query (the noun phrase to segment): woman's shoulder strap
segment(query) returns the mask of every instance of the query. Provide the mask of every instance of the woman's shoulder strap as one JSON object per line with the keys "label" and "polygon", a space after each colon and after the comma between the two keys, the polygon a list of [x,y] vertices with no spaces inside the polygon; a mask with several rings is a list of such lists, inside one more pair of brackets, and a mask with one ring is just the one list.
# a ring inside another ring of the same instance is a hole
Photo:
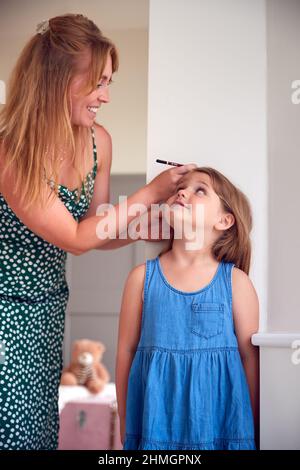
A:
{"label": "woman's shoulder strap", "polygon": [[93,144],[93,150],[94,166],[94,170],[97,170],[97,151],[95,135],[95,131],[94,127],[91,127],[92,138]]}

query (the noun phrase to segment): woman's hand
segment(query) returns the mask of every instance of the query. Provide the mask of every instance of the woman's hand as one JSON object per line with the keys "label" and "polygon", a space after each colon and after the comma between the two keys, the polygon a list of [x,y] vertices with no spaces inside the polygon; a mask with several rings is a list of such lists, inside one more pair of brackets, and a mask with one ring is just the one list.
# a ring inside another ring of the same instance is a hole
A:
{"label": "woman's hand", "polygon": [[178,181],[187,173],[193,169],[197,168],[197,164],[187,164],[179,167],[172,168],[164,171],[155,177],[148,185],[154,197],[157,202],[165,201],[174,194],[177,188]]}

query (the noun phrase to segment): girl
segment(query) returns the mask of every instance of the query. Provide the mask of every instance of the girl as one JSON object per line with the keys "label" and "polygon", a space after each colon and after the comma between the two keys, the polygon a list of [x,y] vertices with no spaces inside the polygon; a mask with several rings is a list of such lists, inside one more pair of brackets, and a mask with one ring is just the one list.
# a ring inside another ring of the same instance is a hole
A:
{"label": "girl", "polygon": [[[175,230],[171,249],[132,270],[127,279],[123,295],[120,318],[116,372],[117,397],[123,449],[168,449],[172,450],[255,449],[258,436],[258,350],[251,343],[251,336],[258,330],[258,299],[254,288],[248,276],[251,253],[249,235],[251,228],[251,212],[247,199],[230,181],[217,171],[210,168],[199,168],[182,177],[176,193],[167,201],[170,213],[170,225]],[[190,250],[186,244],[192,242],[191,235],[182,230],[183,237],[176,236],[178,229],[189,223],[197,235],[203,235],[203,244]],[[200,206],[205,217],[197,217]]]}
{"label": "girl", "polygon": [[69,294],[65,274],[66,252],[79,255],[93,249],[117,248],[132,242],[130,238],[120,240],[117,236],[127,230],[128,225],[135,217],[128,212],[134,203],[143,204],[146,212],[151,204],[169,197],[179,179],[191,166],[186,166],[165,171],[127,199],[127,208],[119,218],[120,205],[115,206],[111,212],[116,221],[116,226],[108,230],[105,237],[99,238],[96,229],[99,222],[110,216],[96,215],[97,206],[109,202],[109,183],[111,163],[111,138],[105,129],[95,123],[96,112],[101,105],[110,102],[108,89],[113,73],[118,69],[118,56],[114,44],[105,37],[94,23],[82,15],[69,14],[52,18],[38,25],[37,31],[25,46],[16,64],[9,83],[7,101],[0,114],[0,346],[5,352],[5,360],[0,362],[0,449],[56,449],[58,437],[58,389],[62,365],[62,349],[65,312]]}

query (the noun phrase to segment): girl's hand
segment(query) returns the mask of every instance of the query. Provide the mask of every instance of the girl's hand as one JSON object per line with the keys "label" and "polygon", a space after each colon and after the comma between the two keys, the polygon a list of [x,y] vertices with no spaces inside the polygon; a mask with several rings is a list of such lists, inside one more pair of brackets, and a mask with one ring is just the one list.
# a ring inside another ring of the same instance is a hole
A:
{"label": "girl's hand", "polygon": [[164,171],[155,177],[148,185],[154,197],[157,202],[164,201],[166,200],[174,194],[177,188],[177,184],[181,177],[193,169],[197,168],[197,164],[188,164],[173,168]]}

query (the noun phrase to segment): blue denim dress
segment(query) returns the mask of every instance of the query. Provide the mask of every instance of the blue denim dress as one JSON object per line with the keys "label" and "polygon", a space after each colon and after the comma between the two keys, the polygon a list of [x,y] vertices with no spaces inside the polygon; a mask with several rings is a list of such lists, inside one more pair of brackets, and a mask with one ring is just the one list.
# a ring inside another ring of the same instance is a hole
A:
{"label": "blue denim dress", "polygon": [[233,263],[220,262],[213,280],[205,287],[195,292],[183,292],[171,286],[165,277],[158,257],[146,261],[146,272],[144,286],[144,301],[141,326],[141,335],[129,374],[126,407],[126,429],[123,450],[255,450],[253,417],[248,386],[237,343],[232,314],[232,288],[231,284]]}

